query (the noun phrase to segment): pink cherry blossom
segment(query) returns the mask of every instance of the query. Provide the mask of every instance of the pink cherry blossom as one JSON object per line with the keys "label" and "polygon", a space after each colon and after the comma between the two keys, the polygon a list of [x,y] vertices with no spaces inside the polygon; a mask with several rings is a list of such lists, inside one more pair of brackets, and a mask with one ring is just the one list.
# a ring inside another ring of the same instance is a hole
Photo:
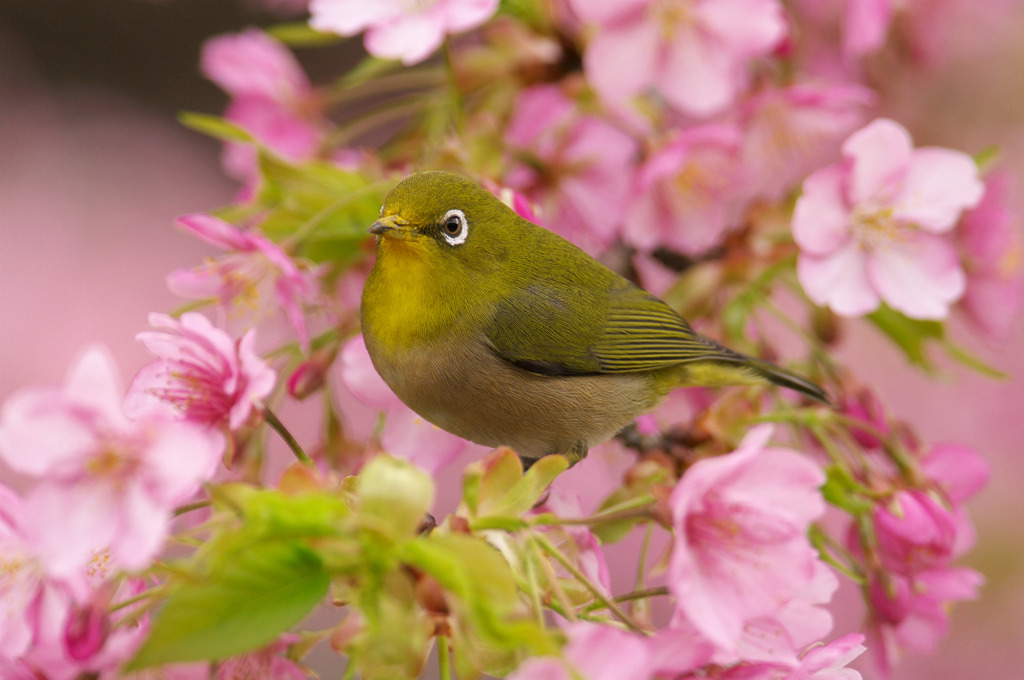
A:
{"label": "pink cherry blossom", "polygon": [[824,606],[830,602],[839,585],[837,576],[820,561],[815,561],[812,574],[775,613],[747,620],[734,652],[717,651],[712,660],[723,665],[740,660],[771,664],[783,667],[798,668],[800,664],[798,657],[801,650],[820,641],[831,632],[833,624],[832,616]]}
{"label": "pink cherry blossom", "polygon": [[883,565],[887,570],[900,574],[911,574],[946,563],[952,556],[957,527],[951,511],[925,492],[913,489],[898,491],[885,503],[876,507],[873,517],[879,553]]}
{"label": "pink cherry blossom", "polygon": [[424,60],[440,47],[446,35],[470,30],[486,22],[497,10],[499,0],[382,0],[367,3],[363,0],[311,0],[310,5],[310,25],[317,30],[349,36],[365,31],[364,44],[370,55],[385,59],[399,59],[407,66]]}
{"label": "pink cherry blossom", "polygon": [[547,657],[534,657],[529,659],[514,672],[508,676],[508,680],[573,680],[580,677],[589,680],[650,680],[652,669],[651,662],[643,637],[609,625],[580,621],[569,625],[565,628],[569,641],[563,651],[564,660]]}
{"label": "pink cherry blossom", "polygon": [[824,512],[824,502],[818,490],[825,476],[818,466],[794,451],[766,446],[773,429],[765,424],[751,430],[734,453],[697,462],[684,475],[669,497],[675,536],[668,574],[668,586],[676,601],[676,611],[687,619],[723,653],[736,653],[747,624],[757,619],[776,616],[785,605],[801,595],[820,567],[806,534],[809,524]]}
{"label": "pink cherry blossom", "polygon": [[[944,637],[948,628],[949,607],[952,602],[976,599],[984,579],[977,571],[963,567],[943,567],[916,574],[911,580],[903,581],[904,577],[891,576],[897,583],[893,591],[902,601],[896,606],[880,607],[874,598],[873,615],[869,628],[871,638],[868,646],[883,679],[888,677],[891,665],[904,649],[923,654],[930,654],[939,640]],[[886,597],[882,591],[876,591],[876,597]]]}
{"label": "pink cherry blossom", "polygon": [[880,118],[849,137],[842,147],[844,162],[818,170],[804,182],[803,193],[794,210],[793,235],[801,250],[797,267],[798,278],[811,300],[847,317],[873,312],[882,301],[911,318],[939,319],[946,318],[950,304],[964,294],[965,278],[957,254],[947,234],[955,225],[962,211],[975,205],[984,192],[973,159],[961,152],[933,147],[913,149],[909,134],[898,123]]}
{"label": "pink cherry blossom", "polygon": [[940,487],[952,503],[960,504],[976,494],[987,484],[991,474],[991,467],[974,448],[961,444],[949,442],[943,442],[932,445],[925,454],[922,461],[922,468],[928,479]]}
{"label": "pink cherry blossom", "polygon": [[112,581],[106,579],[109,563],[106,557],[95,559],[85,568],[60,578],[47,574],[44,563],[36,553],[31,539],[25,532],[27,506],[7,487],[0,485],[0,627],[0,677],[32,679],[42,677],[53,679],[73,678],[118,666],[127,659],[128,653],[122,653],[125,643],[138,642],[138,626],[112,626],[109,619],[110,594],[117,592]]}
{"label": "pink cherry blossom", "polygon": [[1024,278],[1024,244],[1016,227],[1015,216],[1009,204],[1012,178],[1008,172],[997,171],[988,177],[984,195],[976,207],[965,214],[958,229],[959,245],[964,257],[964,263],[967,279],[966,288],[961,304],[968,317],[983,333],[996,340],[1005,338],[1021,309]]}
{"label": "pink cherry blossom", "polygon": [[312,300],[316,291],[314,274],[301,269],[279,246],[261,234],[243,230],[215,217],[202,214],[191,214],[177,219],[177,225],[208,243],[228,251],[220,258],[208,260],[202,267],[189,270],[178,270],[169,275],[168,284],[173,293],[195,299],[214,299],[229,313],[235,310],[255,316],[254,322],[275,316],[279,309],[287,317],[304,347],[309,346],[303,304]]}
{"label": "pink cherry blossom", "polygon": [[622,232],[625,241],[640,250],[648,252],[662,246],[688,254],[699,254],[719,245],[724,235],[738,224],[748,196],[745,190],[743,170],[740,161],[740,132],[737,127],[726,124],[710,124],[683,129],[661,148],[654,151],[637,173],[634,192],[635,198],[630,207]]}
{"label": "pink cherry blossom", "polygon": [[740,664],[712,676],[721,680],[860,680],[862,675],[858,671],[845,667],[866,650],[862,643],[864,639],[862,635],[850,634],[824,645],[813,645],[804,652],[796,668],[767,663]]}
{"label": "pink cherry blossom", "polygon": [[767,89],[747,99],[740,108],[740,124],[743,129],[742,152],[743,165],[753,185],[750,191],[774,200],[781,199],[798,185],[811,171],[837,159],[841,141],[863,123],[867,108],[874,103],[875,95],[871,90],[857,85],[825,85],[802,83],[779,89]]}
{"label": "pink cherry blossom", "polygon": [[402,403],[384,382],[374,368],[361,335],[351,339],[342,349],[340,365],[342,381],[360,402],[385,413],[387,418],[381,437],[381,444],[385,452],[406,459],[430,473],[435,473],[472,445],[465,440],[449,433],[426,421]]}
{"label": "pink cherry blossom", "polygon": [[63,385],[58,388],[26,388],[11,396],[0,411],[0,456],[16,471],[36,480],[25,499],[24,531],[49,574],[66,577],[83,568],[95,552],[108,548],[115,562],[126,569],[143,569],[162,546],[174,507],[190,498],[212,474],[223,450],[224,440],[218,432],[154,412],[130,421],[122,409],[120,384],[112,357],[104,347],[89,347],[74,362]]}
{"label": "pink cherry blossom", "polygon": [[861,446],[868,449],[879,448],[883,444],[877,435],[888,435],[889,427],[883,406],[875,392],[864,386],[858,386],[843,397],[841,405],[842,411],[848,416],[862,422],[872,429],[863,429],[851,424],[850,433]]}
{"label": "pink cherry blossom", "polygon": [[877,51],[884,44],[892,18],[893,10],[893,0],[845,0],[843,6],[842,23],[842,52],[848,58],[856,58]]}
{"label": "pink cherry blossom", "polygon": [[276,100],[297,100],[309,95],[311,88],[308,78],[295,58],[285,46],[259,29],[251,28],[236,34],[218,36],[207,41],[203,46],[200,61],[200,68],[207,77],[233,97],[258,96]]}
{"label": "pink cherry blossom", "polygon": [[224,331],[213,326],[205,316],[191,311],[182,315],[180,320],[161,314],[150,314],[150,325],[160,330],[139,333],[136,338],[161,359],[142,368],[130,385],[125,406],[130,412],[143,408],[145,404],[153,400],[169,405],[185,419],[210,426],[225,423],[232,429],[240,428],[274,388],[276,374],[254,350],[255,330],[251,328],[237,343]]}
{"label": "pink cherry blossom", "polygon": [[629,0],[617,3],[570,0],[570,5],[584,22],[595,25],[595,32],[584,50],[584,68],[587,79],[600,96],[614,106],[619,106],[630,98],[653,88],[677,109],[695,116],[708,116],[728,108],[747,85],[751,61],[770,53],[782,40],[786,32],[782,8],[776,0]]}
{"label": "pink cherry blossom", "polygon": [[638,146],[634,139],[607,120],[584,113],[554,85],[535,86],[521,92],[506,132],[506,140],[515,157],[522,160],[512,166],[504,179],[505,183],[539,205],[543,224],[591,252],[603,250],[615,239],[626,209]]}
{"label": "pink cherry blossom", "polygon": [[[201,57],[201,68],[204,74],[233,97],[224,117],[246,130],[261,144],[285,159],[299,161],[315,157],[324,135],[325,125],[317,110],[315,94],[306,75],[292,53],[282,44],[258,29],[248,29],[240,33],[215,37],[204,44]],[[257,153],[251,145],[232,142],[225,145],[223,164],[230,175],[249,183],[250,192],[258,176]]]}

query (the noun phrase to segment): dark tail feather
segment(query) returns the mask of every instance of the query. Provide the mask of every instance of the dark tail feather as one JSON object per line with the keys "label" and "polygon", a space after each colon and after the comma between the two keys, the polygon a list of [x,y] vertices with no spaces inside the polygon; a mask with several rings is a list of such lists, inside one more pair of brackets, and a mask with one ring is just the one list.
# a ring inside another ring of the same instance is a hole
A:
{"label": "dark tail feather", "polygon": [[824,404],[831,406],[833,405],[826,392],[818,385],[803,377],[767,362],[752,358],[747,358],[751,370],[769,382],[779,386],[794,390]]}

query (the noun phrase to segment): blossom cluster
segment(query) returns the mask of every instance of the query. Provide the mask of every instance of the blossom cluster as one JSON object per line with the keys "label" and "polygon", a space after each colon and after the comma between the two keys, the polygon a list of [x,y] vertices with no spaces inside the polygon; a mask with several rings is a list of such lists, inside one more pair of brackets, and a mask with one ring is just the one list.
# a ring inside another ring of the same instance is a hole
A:
{"label": "blossom cluster", "polygon": [[[831,353],[843,324],[870,323],[906,353],[908,363],[928,364],[924,346],[951,347],[943,324],[957,313],[990,340],[1003,337],[1020,304],[1021,259],[1006,175],[958,149],[915,145],[909,130],[891,117],[871,61],[887,51],[898,12],[903,30],[933,19],[924,3],[846,2],[827,10],[813,0],[430,0],[310,0],[307,28],[251,29],[211,38],[201,51],[200,68],[231,98],[222,117],[189,113],[185,122],[224,141],[223,170],[242,185],[233,203],[214,214],[183,215],[177,225],[219,251],[204,262],[169,274],[168,287],[189,302],[181,314],[153,313],[138,340],[157,357],[122,391],[113,359],[102,347],[85,350],[60,387],[24,388],[0,409],[0,458],[25,484],[0,487],[0,675],[17,678],[110,678],[156,666],[168,677],[307,677],[301,659],[323,640],[365,678],[417,677],[434,645],[442,672],[527,679],[678,678],[853,680],[861,674],[847,665],[867,649],[882,678],[905,649],[928,654],[946,632],[950,602],[976,597],[982,575],[956,563],[975,539],[965,503],[985,485],[989,468],[969,445],[923,442]],[[567,462],[551,455],[526,470],[510,449],[486,451],[430,424],[405,406],[376,374],[358,330],[359,292],[371,262],[367,231],[388,188],[412,168],[453,168],[480,180],[520,214],[566,237],[671,303],[700,330],[744,351],[789,363],[825,386],[836,406],[813,405],[757,387],[679,392],[578,465],[620,473],[588,487],[596,507],[558,478]],[[332,84],[312,84],[289,45],[318,45],[361,34],[369,58]],[[848,576],[864,596],[864,631],[836,631],[830,606],[841,579]],[[642,533],[633,589],[623,592],[604,547]],[[461,462],[462,504],[439,522],[429,515],[438,479]],[[275,414],[278,405],[319,399],[319,427],[296,438]],[[299,458],[274,480],[268,479],[269,429]],[[327,628],[294,632],[303,615],[326,602],[337,617]],[[806,346],[784,345],[763,328],[781,316]],[[931,68],[935,61],[894,50],[905,68]],[[666,551],[657,565],[647,564],[647,550],[660,542]]]}

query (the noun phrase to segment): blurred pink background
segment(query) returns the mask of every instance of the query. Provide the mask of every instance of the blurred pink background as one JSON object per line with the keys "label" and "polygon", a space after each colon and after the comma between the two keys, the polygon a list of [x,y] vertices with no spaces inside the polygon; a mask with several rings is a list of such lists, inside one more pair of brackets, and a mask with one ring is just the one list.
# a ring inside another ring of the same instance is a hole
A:
{"label": "blurred pink background", "polygon": [[[87,342],[105,342],[117,355],[126,381],[149,357],[133,336],[146,325],[147,312],[169,310],[181,302],[167,291],[163,278],[174,268],[194,265],[211,250],[173,228],[172,220],[182,213],[210,210],[229,201],[236,186],[220,173],[217,144],[179,126],[174,112],[187,109],[217,113],[225,100],[197,74],[198,47],[204,37],[275,18],[234,3],[101,1],[28,3],[0,1],[0,400],[24,384],[59,382],[73,357]],[[894,675],[904,680],[957,680],[976,677],[1015,678],[1024,675],[1024,534],[1018,525],[1024,515],[1024,387],[1024,322],[1018,319],[1010,338],[996,348],[954,325],[952,335],[1011,376],[1005,383],[980,378],[944,361],[938,381],[908,370],[899,355],[870,328],[852,324],[840,352],[866,382],[874,384],[895,415],[911,422],[926,441],[957,440],[975,445],[994,466],[990,487],[971,505],[980,540],[966,561],[987,576],[981,600],[957,607],[947,639],[932,657],[907,656]],[[1024,170],[1024,43],[1020,42],[1024,11],[1017,10],[1017,19],[994,34],[963,35],[958,52],[926,89],[893,98],[888,111],[911,129],[918,144],[946,144],[973,153],[995,143],[1018,179]],[[589,478],[613,475],[607,464],[595,459],[575,468],[565,481],[586,490]],[[347,49],[303,56],[311,70],[338,73]],[[857,627],[853,614],[838,622],[839,633]],[[451,510],[453,499],[438,501],[440,512]],[[458,472],[444,476],[451,486]]]}

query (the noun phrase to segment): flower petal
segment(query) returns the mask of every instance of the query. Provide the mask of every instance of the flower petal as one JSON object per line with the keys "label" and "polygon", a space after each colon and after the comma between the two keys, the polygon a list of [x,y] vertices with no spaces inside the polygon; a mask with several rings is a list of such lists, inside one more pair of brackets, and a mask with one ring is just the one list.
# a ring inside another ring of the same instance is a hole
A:
{"label": "flower petal", "polygon": [[832,165],[815,172],[804,181],[803,192],[795,206],[792,221],[793,237],[801,250],[813,255],[823,256],[832,253],[851,238],[851,215],[844,196],[843,185],[846,174],[844,168],[839,165]]}
{"label": "flower petal", "polygon": [[922,148],[914,151],[908,166],[902,192],[894,206],[894,217],[935,233],[947,232],[954,227],[962,211],[978,204],[984,193],[984,186],[979,178],[976,164],[970,156],[958,151],[940,148]]}
{"label": "flower petal", "polygon": [[850,202],[854,204],[870,201],[887,205],[897,192],[904,173],[911,158],[912,142],[910,135],[900,124],[887,119],[877,119],[851,135],[844,143],[842,149],[843,155],[850,164],[851,175],[848,189]]}
{"label": "flower petal", "polygon": [[856,242],[851,241],[829,255],[821,257],[803,253],[798,257],[797,266],[798,279],[810,299],[819,305],[827,305],[839,315],[852,317],[864,315],[876,309],[879,303],[879,297],[868,278],[864,253]]}
{"label": "flower petal", "polygon": [[583,56],[586,78],[602,98],[611,104],[622,104],[649,86],[655,73],[659,39],[656,27],[652,23],[643,21],[631,21],[596,34],[587,46]]}
{"label": "flower petal", "polygon": [[873,287],[887,304],[911,318],[922,319],[943,319],[948,316],[949,306],[963,294],[965,287],[965,276],[954,248],[946,238],[924,232],[913,232],[902,241],[894,242],[887,248],[874,251],[868,255],[866,265],[868,277]]}

